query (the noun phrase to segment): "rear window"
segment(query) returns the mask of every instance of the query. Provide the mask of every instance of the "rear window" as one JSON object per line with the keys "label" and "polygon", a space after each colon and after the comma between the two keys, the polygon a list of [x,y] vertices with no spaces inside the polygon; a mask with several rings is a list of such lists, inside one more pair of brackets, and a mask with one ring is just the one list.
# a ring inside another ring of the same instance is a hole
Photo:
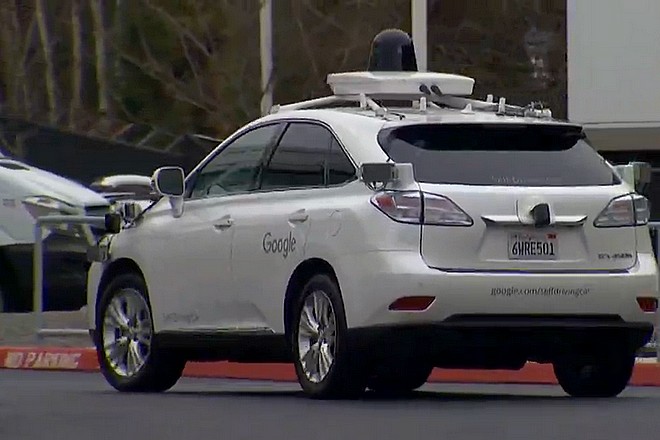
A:
{"label": "rear window", "polygon": [[425,124],[398,127],[382,130],[377,137],[380,145],[394,162],[413,164],[416,178],[419,182],[447,184],[519,186],[582,186],[619,184],[620,180],[590,144],[579,127],[555,125],[499,124]]}

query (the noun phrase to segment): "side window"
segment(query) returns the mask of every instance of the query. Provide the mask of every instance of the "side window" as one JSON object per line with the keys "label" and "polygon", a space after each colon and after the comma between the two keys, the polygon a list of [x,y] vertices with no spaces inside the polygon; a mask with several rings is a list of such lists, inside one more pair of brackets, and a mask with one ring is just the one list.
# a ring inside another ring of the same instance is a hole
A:
{"label": "side window", "polygon": [[325,161],[333,138],[331,132],[322,126],[310,123],[291,123],[287,129],[263,173],[261,188],[265,190],[306,187],[316,187],[325,185]]}
{"label": "side window", "polygon": [[265,155],[275,141],[282,128],[282,124],[272,124],[252,130],[240,136],[221,151],[202,168],[194,181],[190,197],[197,198],[232,194],[254,190],[256,185]]}
{"label": "side window", "polygon": [[356,175],[355,169],[352,163],[337,141],[333,137],[327,163],[328,173],[328,178],[327,185],[338,185],[352,180]]}

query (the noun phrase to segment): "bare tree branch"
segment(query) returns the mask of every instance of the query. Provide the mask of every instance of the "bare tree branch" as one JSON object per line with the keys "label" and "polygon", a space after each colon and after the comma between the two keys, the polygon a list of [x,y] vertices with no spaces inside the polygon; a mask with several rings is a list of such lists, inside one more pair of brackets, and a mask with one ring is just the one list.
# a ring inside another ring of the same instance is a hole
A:
{"label": "bare tree branch", "polygon": [[296,24],[299,31],[300,37],[309,61],[312,67],[313,77],[317,79],[321,77],[320,71],[316,59],[315,54],[312,48],[308,37],[303,25],[299,3],[294,6],[294,11]]}
{"label": "bare tree branch", "polygon": [[145,74],[151,78],[161,83],[171,95],[176,100],[187,103],[208,112],[213,112],[214,108],[191,97],[178,86],[178,81],[169,74],[163,72],[158,63],[151,53],[144,36],[141,36],[141,44],[147,58],[147,63],[141,60],[124,52],[120,53],[121,57],[136,67]]}
{"label": "bare tree branch", "polygon": [[160,6],[156,6],[151,0],[143,0],[144,4],[149,8],[157,13],[168,22],[173,25],[176,30],[181,34],[184,35],[192,41],[205,55],[210,56],[211,54],[205,45],[201,42],[198,39],[191,31],[182,24],[174,17],[164,9]]}
{"label": "bare tree branch", "polygon": [[305,0],[304,4],[307,9],[311,12],[319,19],[323,21],[326,25],[334,27],[335,29],[345,33],[347,28],[336,20],[326,14],[324,14],[309,0]]}
{"label": "bare tree branch", "polygon": [[200,96],[204,96],[204,92],[202,83],[200,77],[200,73],[193,59],[187,44],[186,37],[180,34],[179,39],[182,47],[187,61],[189,65],[195,79],[195,84],[197,89]]}

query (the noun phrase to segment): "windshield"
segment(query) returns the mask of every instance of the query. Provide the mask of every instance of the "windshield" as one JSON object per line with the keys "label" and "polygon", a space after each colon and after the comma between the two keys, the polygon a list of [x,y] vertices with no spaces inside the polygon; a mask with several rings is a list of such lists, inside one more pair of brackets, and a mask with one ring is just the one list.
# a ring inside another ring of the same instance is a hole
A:
{"label": "windshield", "polygon": [[380,145],[393,161],[401,163],[412,163],[417,181],[425,183],[478,185],[525,186],[582,186],[619,184],[620,180],[602,158],[588,142],[580,128],[575,126],[554,125],[508,124],[426,124],[403,126],[382,130],[377,137]]}

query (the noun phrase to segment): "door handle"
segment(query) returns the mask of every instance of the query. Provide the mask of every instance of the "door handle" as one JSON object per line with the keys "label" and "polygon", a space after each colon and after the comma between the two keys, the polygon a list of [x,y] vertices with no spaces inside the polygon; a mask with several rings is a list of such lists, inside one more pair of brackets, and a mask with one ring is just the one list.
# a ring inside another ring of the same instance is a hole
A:
{"label": "door handle", "polygon": [[289,216],[289,220],[290,222],[299,223],[304,222],[309,219],[309,215],[304,208],[293,213]]}
{"label": "door handle", "polygon": [[228,215],[220,219],[215,221],[213,225],[214,228],[219,230],[226,229],[232,226],[234,221],[232,217]]}

